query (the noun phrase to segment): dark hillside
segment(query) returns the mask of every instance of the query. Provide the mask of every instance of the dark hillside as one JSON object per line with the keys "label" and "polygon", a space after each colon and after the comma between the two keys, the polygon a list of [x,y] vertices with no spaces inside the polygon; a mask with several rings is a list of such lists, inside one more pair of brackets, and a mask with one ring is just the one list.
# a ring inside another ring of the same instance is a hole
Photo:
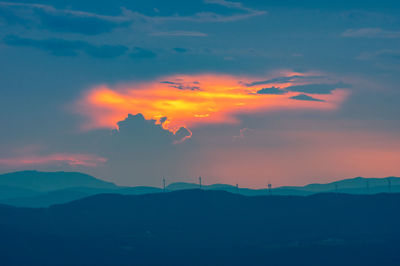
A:
{"label": "dark hillside", "polygon": [[29,209],[0,206],[0,247],[3,251],[0,259],[7,264],[66,265],[169,265],[202,265],[206,264],[253,265],[394,265],[399,261],[400,214],[397,210],[400,203],[400,194],[355,195],[337,194],[318,194],[311,196],[270,196],[248,197],[221,191],[186,190],[177,192],[128,196],[113,194],[103,194],[44,209]]}

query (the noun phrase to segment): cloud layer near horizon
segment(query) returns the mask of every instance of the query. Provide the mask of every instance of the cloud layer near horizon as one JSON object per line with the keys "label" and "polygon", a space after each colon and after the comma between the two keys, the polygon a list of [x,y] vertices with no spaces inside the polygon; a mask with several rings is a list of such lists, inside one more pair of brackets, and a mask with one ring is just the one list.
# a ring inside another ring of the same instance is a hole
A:
{"label": "cloud layer near horizon", "polygon": [[25,168],[28,167],[37,167],[43,165],[57,165],[62,166],[63,164],[74,167],[77,166],[92,167],[96,167],[100,165],[100,164],[104,164],[107,160],[106,158],[90,154],[84,154],[62,153],[52,153],[54,154],[40,155],[36,154],[19,156],[6,158],[0,158],[0,165],[5,165],[9,167]]}

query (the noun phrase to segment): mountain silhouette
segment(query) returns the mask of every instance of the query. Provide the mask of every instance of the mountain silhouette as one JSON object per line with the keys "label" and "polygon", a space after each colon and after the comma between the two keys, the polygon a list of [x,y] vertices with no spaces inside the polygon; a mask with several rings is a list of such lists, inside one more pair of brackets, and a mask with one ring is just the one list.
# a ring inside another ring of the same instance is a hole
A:
{"label": "mountain silhouette", "polygon": [[92,194],[74,190],[64,189],[66,190],[59,190],[47,192],[43,192],[33,196],[27,197],[15,197],[3,199],[1,201],[2,203],[18,207],[47,207],[56,204],[60,204],[68,202],[86,197],[97,194],[100,194],[100,192]]}
{"label": "mountain silhouette", "polygon": [[352,195],[336,193],[317,194],[309,196],[261,196],[249,197],[222,191],[196,189],[154,194],[136,195],[102,194],[88,197],[64,204],[39,209],[21,208],[0,205],[0,260],[3,265],[398,265],[399,260],[400,214],[397,210],[400,203],[400,194]]}
{"label": "mountain silhouette", "polygon": [[0,186],[0,200],[9,198],[22,197],[31,197],[40,194],[40,192],[28,189],[15,187],[9,186]]}
{"label": "mountain silhouette", "polygon": [[[89,196],[107,193],[112,193],[124,195],[136,195],[161,192],[162,188],[141,186],[135,187],[128,187],[118,186],[112,183],[101,180],[86,174],[74,172],[52,172],[23,171],[0,175],[0,203],[21,207],[47,207],[56,204],[60,204],[83,198]],[[371,194],[389,192],[388,179],[391,183],[390,192],[400,192],[400,178],[395,177],[381,178],[368,178],[356,177],[358,178],[347,179],[325,184],[311,184],[304,186],[288,186],[272,188],[271,190],[242,188],[226,184],[219,184],[203,185],[202,190],[219,190],[249,196],[278,195],[288,195],[305,196],[317,193],[328,193]],[[178,182],[169,184],[166,188],[166,191],[172,191],[194,189],[198,189],[200,184]]]}
{"label": "mountain silhouette", "polygon": [[[389,179],[391,183],[391,192],[400,192],[400,177],[372,178],[355,177],[357,178],[346,179],[324,184],[315,183],[302,186],[284,186],[273,188],[270,191],[266,189],[260,189],[238,188],[234,186],[225,184],[220,184],[202,185],[202,189],[207,190],[223,190],[228,192],[237,193],[250,196],[266,195],[270,193],[277,195],[311,195],[316,193],[339,192],[353,194],[371,194],[389,192],[388,181]],[[173,183],[167,186],[168,190],[173,191],[187,189],[195,189],[200,188],[198,184],[193,183],[177,182],[178,183]]]}
{"label": "mountain silhouette", "polygon": [[75,172],[50,172],[28,171],[21,171],[19,172],[9,173],[0,175],[0,186],[6,186],[19,188],[24,189],[28,189],[38,191],[46,191],[64,189],[74,187],[108,188],[114,188],[117,186],[115,184],[98,179],[86,174]]}
{"label": "mountain silhouette", "polygon": [[334,191],[337,189],[352,190],[350,189],[359,190],[366,190],[373,187],[385,187],[387,192],[388,185],[388,181],[390,181],[392,186],[396,187],[400,185],[400,178],[396,177],[376,178],[371,178],[355,177],[357,178],[346,179],[333,182],[325,184],[321,184],[317,183],[311,184],[301,187],[295,187],[291,186],[287,187],[280,187],[280,189],[285,189],[287,188],[299,190],[304,190],[312,192],[323,192]]}
{"label": "mountain silhouette", "polygon": [[121,187],[113,189],[101,189],[81,187],[75,187],[73,188],[39,193],[33,196],[27,197],[11,197],[0,199],[1,203],[19,207],[47,207],[56,204],[60,204],[83,198],[88,196],[107,193],[111,193],[125,195],[137,195],[153,193],[161,192],[162,190],[159,188],[147,187]]}

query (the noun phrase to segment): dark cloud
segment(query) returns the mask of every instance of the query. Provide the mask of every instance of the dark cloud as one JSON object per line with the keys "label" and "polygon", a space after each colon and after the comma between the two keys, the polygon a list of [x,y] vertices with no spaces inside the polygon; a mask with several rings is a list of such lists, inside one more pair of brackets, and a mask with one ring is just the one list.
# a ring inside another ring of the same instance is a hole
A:
{"label": "dark cloud", "polygon": [[191,132],[187,129],[181,126],[175,133],[173,133],[163,128],[162,125],[168,118],[164,118],[160,119],[160,123],[157,123],[157,121],[152,119],[148,120],[147,121],[141,113],[135,115],[129,114],[126,119],[117,123],[118,129],[113,132],[114,137],[125,142],[128,141],[128,143],[138,143],[141,145],[146,144],[144,145],[150,144],[153,146],[163,146],[172,144],[176,142],[180,142],[186,139],[191,136]]}
{"label": "dark cloud", "polygon": [[254,86],[267,84],[276,83],[285,83],[293,81],[296,78],[298,78],[302,76],[293,75],[295,76],[281,77],[275,78],[262,81],[258,81],[252,82],[246,85],[249,86]]}
{"label": "dark cloud", "polygon": [[117,16],[105,16],[83,11],[77,11],[66,9],[57,9],[48,5],[21,3],[16,3],[0,2],[0,17],[6,22],[10,24],[21,24],[27,27],[35,26],[35,27],[57,32],[61,32],[76,33],[88,35],[95,35],[112,31],[116,28],[129,26],[131,23],[127,17]]}
{"label": "dark cloud", "polygon": [[298,80],[311,80],[319,78],[321,78],[324,76],[305,76],[297,75],[293,75],[291,76],[287,76],[279,77],[271,79],[260,81],[256,81],[246,84],[246,85],[250,87],[253,86],[268,84],[280,83],[285,83],[292,82]]}
{"label": "dark cloud", "polygon": [[187,128],[181,127],[174,133],[164,129],[162,124],[166,122],[166,118],[162,118],[159,123],[151,119],[147,121],[141,113],[134,115],[130,114],[123,120],[118,123],[118,128],[111,132],[107,130],[107,134],[97,131],[91,132],[93,135],[92,139],[99,139],[95,145],[85,148],[89,151],[94,151],[98,154],[107,159],[105,166],[102,170],[102,174],[106,176],[118,176],[119,180],[123,180],[127,183],[135,182],[141,184],[156,184],[162,176],[170,176],[177,173],[176,169],[180,168],[180,163],[184,164],[188,154],[184,152],[191,146],[191,141],[188,141],[192,133]]}
{"label": "dark cloud", "polygon": [[189,83],[174,82],[170,81],[161,81],[161,83],[167,84],[171,85],[169,86],[175,88],[182,90],[193,90],[191,91],[197,90],[201,90],[199,86],[198,87],[199,82],[196,81]]}
{"label": "dark cloud", "polygon": [[162,124],[156,124],[156,120],[146,120],[141,113],[134,115],[129,114],[126,119],[117,123],[118,127],[118,130],[115,130],[113,134],[120,139],[126,138],[143,143],[149,141],[155,144],[160,143],[167,143],[171,142],[172,137],[172,133],[162,128]]}
{"label": "dark cloud", "polygon": [[319,99],[309,96],[305,94],[301,94],[297,95],[289,98],[291,99],[300,100],[307,101],[311,101],[326,102],[323,100]]}
{"label": "dark cloud", "polygon": [[159,120],[162,125],[166,120],[167,122],[167,117],[161,117],[160,120]]}
{"label": "dark cloud", "polygon": [[175,141],[174,143],[180,143],[184,141],[192,136],[192,132],[186,128],[185,127],[181,127],[174,133]]}
{"label": "dark cloud", "polygon": [[184,48],[177,47],[172,49],[174,50],[174,51],[178,53],[186,53],[188,50]]}
{"label": "dark cloud", "polygon": [[287,93],[287,91],[286,90],[275,87],[270,87],[268,88],[264,88],[257,91],[257,94],[264,94],[277,95],[281,95]]}
{"label": "dark cloud", "polygon": [[130,54],[131,57],[135,59],[151,59],[157,57],[157,54],[154,52],[150,50],[139,47],[134,47],[131,53]]}
{"label": "dark cloud", "polygon": [[90,56],[98,58],[114,58],[122,55],[126,53],[128,49],[127,47],[120,45],[102,45],[98,46],[82,41],[73,41],[61,39],[45,39],[39,40],[35,39],[23,38],[13,35],[9,35],[4,38],[5,43],[10,46],[18,46],[31,47],[39,49],[50,53],[54,55],[61,56],[75,56],[80,53],[84,53]]}
{"label": "dark cloud", "polygon": [[335,84],[312,84],[300,85],[290,86],[286,88],[285,89],[289,91],[316,94],[331,94],[333,90],[334,90],[338,88],[344,88],[350,86],[342,83],[337,83]]}

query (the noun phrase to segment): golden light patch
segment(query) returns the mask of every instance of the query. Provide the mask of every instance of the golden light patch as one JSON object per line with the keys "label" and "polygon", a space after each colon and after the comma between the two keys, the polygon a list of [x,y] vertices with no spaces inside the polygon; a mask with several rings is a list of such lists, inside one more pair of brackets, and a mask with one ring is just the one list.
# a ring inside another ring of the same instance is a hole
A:
{"label": "golden light patch", "polygon": [[257,94],[259,90],[266,87],[273,87],[283,89],[296,84],[292,82],[264,84],[248,86],[254,79],[243,77],[237,77],[229,75],[202,74],[200,75],[177,75],[165,77],[157,80],[115,87],[99,86],[90,89],[78,103],[77,108],[79,112],[88,118],[84,128],[89,129],[107,127],[116,127],[117,122],[122,120],[129,114],[141,113],[147,119],[154,119],[158,121],[164,117],[168,118],[163,124],[164,128],[174,132],[181,126],[194,127],[204,124],[233,123],[238,123],[237,114],[266,112],[270,110],[291,109],[308,109],[329,110],[336,109],[349,93],[344,89],[336,89],[330,94],[307,94],[322,101],[295,100],[290,98],[301,93],[288,91],[282,94]]}

